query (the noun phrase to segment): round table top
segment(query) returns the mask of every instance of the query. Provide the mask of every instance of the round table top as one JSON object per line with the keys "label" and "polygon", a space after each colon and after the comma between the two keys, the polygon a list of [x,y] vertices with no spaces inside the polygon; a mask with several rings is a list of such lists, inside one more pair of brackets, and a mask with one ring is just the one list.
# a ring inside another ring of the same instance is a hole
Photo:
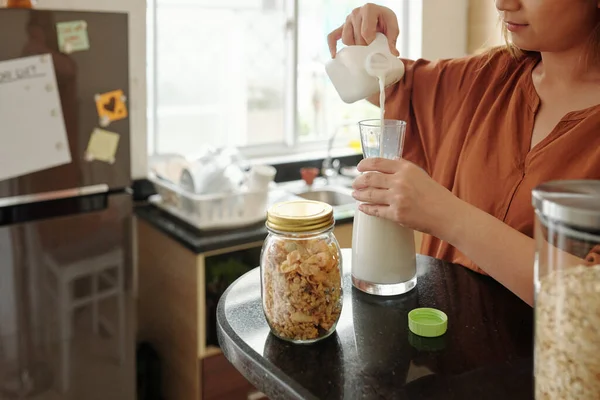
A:
{"label": "round table top", "polygon": [[[397,399],[533,399],[533,309],[491,278],[477,274],[461,266],[424,256],[417,257],[418,284],[416,288],[404,295],[392,297],[379,297],[366,294],[352,287],[350,274],[351,251],[346,249],[342,251],[344,297],[342,313],[335,333],[323,341],[310,345],[296,345],[280,340],[271,334],[262,309],[259,267],[245,274],[230,286],[220,299],[217,310],[217,319],[219,342],[225,356],[252,384],[272,399],[367,399],[374,398]],[[417,307],[434,307],[448,314],[448,332],[439,338],[427,339],[416,336],[408,330],[408,312]]]}

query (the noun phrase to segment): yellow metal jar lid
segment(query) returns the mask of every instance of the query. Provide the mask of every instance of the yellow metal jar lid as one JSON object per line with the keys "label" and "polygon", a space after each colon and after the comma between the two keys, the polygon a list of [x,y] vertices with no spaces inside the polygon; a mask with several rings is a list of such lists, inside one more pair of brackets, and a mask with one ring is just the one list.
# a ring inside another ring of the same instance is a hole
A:
{"label": "yellow metal jar lid", "polygon": [[296,233],[305,232],[311,232],[326,229],[334,225],[333,208],[328,204],[322,202],[305,200],[297,200],[293,201],[285,202],[274,204],[267,212],[267,227],[272,230],[280,232]]}

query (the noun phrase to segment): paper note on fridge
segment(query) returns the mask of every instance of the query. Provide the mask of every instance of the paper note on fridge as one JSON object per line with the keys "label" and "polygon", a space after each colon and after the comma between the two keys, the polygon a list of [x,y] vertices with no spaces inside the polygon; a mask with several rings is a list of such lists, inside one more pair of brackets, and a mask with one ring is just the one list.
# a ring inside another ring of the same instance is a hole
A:
{"label": "paper note on fridge", "polygon": [[0,181],[72,162],[53,63],[50,55],[46,54],[0,62]]}
{"label": "paper note on fridge", "polygon": [[69,54],[78,51],[89,50],[90,46],[86,21],[81,20],[79,21],[73,21],[57,23],[57,31],[59,47],[60,51]]}
{"label": "paper note on fridge", "polygon": [[90,137],[85,155],[86,160],[90,162],[96,160],[103,161],[111,164],[115,162],[115,155],[117,151],[120,137],[119,134],[98,128],[95,128]]}

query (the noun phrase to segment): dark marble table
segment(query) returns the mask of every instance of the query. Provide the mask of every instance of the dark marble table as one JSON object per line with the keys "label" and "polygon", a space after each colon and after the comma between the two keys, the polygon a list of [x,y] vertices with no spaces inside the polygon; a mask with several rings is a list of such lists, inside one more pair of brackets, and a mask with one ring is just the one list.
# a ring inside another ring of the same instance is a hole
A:
{"label": "dark marble table", "polygon": [[[418,284],[415,290],[403,296],[388,298],[366,295],[351,286],[350,277],[351,253],[344,249],[344,298],[343,311],[335,334],[322,342],[311,345],[292,345],[270,334],[261,306],[259,268],[254,269],[238,279],[222,296],[217,311],[219,343],[227,359],[254,385],[272,399],[533,399],[533,309],[491,278],[476,274],[462,267],[424,256],[418,257]],[[428,339],[415,336],[408,330],[407,313],[416,307],[435,307],[445,312],[449,319],[448,332],[440,338]]]}

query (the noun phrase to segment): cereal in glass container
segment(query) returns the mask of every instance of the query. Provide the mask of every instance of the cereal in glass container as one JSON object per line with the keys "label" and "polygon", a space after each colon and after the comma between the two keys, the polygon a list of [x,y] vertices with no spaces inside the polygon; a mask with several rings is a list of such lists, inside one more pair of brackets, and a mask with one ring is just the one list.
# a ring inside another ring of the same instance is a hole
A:
{"label": "cereal in glass container", "polygon": [[303,200],[276,204],[268,211],[267,226],[269,233],[263,246],[261,258],[262,297],[264,312],[272,333],[281,339],[296,343],[311,343],[326,338],[334,332],[341,313],[343,296],[342,287],[341,254],[338,242],[333,234],[334,221],[332,207],[322,202]]}

